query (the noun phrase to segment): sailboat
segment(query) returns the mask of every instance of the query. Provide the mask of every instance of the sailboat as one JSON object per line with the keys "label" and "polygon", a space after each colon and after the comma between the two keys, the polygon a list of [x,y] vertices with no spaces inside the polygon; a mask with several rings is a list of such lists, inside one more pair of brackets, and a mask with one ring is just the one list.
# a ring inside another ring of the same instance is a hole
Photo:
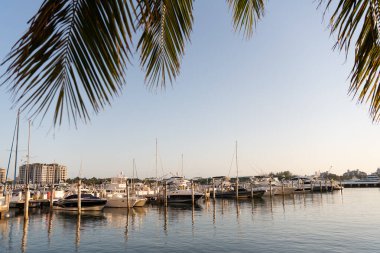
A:
{"label": "sailboat", "polygon": [[228,177],[214,177],[214,180],[216,180],[216,188],[212,189],[215,191],[215,198],[234,198],[238,199],[253,198],[260,198],[265,194],[266,190],[254,188],[248,189],[240,185],[239,184],[238,156],[237,147],[237,140],[235,143],[235,151],[236,173],[236,180],[235,184],[231,184]]}

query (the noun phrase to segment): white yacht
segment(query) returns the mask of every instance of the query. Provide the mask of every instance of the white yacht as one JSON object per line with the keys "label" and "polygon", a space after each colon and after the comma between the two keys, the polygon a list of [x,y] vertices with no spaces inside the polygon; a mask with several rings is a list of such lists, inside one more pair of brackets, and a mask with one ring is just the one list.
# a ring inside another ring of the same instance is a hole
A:
{"label": "white yacht", "polygon": [[121,173],[116,177],[111,178],[111,182],[105,186],[105,191],[107,202],[106,207],[124,208],[127,207],[141,207],[145,205],[147,201],[147,198],[137,196],[131,191],[129,192],[133,193],[128,196],[128,192],[126,187],[127,185],[127,177]]}
{"label": "white yacht", "polygon": [[289,195],[294,193],[294,192],[297,188],[293,186],[292,185],[292,184],[286,181],[282,181],[282,183],[277,177],[261,176],[256,176],[258,177],[251,178],[252,186],[255,188],[266,190],[266,191],[263,196],[269,196],[270,194],[275,195]]}

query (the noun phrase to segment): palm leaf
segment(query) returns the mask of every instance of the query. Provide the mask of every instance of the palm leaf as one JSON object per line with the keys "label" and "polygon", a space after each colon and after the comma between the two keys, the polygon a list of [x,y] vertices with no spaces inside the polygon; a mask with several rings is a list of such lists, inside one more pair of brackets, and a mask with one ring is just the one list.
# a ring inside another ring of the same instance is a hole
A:
{"label": "palm leaf", "polygon": [[[331,30],[332,34],[336,31],[338,38],[335,48],[346,51],[346,55],[351,47],[351,42],[356,38],[355,47],[355,56],[354,65],[351,72],[351,81],[349,93],[358,98],[359,103],[370,102],[370,113],[374,121],[380,121],[380,17],[379,0],[341,0],[338,2],[327,0],[326,11],[333,3],[336,4],[335,9],[330,19]],[[361,30],[357,31],[359,26],[361,26]],[[319,2],[322,4],[323,0]]]}
{"label": "palm leaf", "polygon": [[90,119],[88,107],[92,107],[93,111],[96,113],[111,101],[113,97],[119,93],[124,83],[125,68],[130,56],[130,47],[132,34],[134,27],[131,13],[133,9],[132,3],[128,0],[103,1],[99,0],[88,1],[84,0],[45,0],[36,15],[31,19],[29,29],[14,46],[5,60],[2,64],[8,63],[9,65],[4,75],[6,79],[2,84],[8,83],[15,105],[20,105],[21,110],[26,110],[33,117],[42,113],[44,117],[54,105],[54,124],[61,123],[64,115],[76,124],[79,118],[85,122]]}
{"label": "palm leaf", "polygon": [[190,33],[192,29],[193,19],[192,13],[193,7],[193,0],[182,0],[178,1],[164,0],[143,0],[138,2],[136,9],[137,11],[138,27],[142,29],[142,34],[138,43],[137,47],[141,52],[140,61],[143,68],[146,72],[146,80],[151,87],[159,87],[164,88],[168,78],[171,83],[177,77],[180,71],[181,59],[184,54],[185,43],[190,40]]}
{"label": "palm leaf", "polygon": [[263,0],[227,0],[228,5],[232,9],[233,13],[233,22],[235,31],[244,31],[244,35],[248,38],[252,36],[254,28],[256,25],[258,20],[262,17],[264,13],[264,9],[265,1]]}

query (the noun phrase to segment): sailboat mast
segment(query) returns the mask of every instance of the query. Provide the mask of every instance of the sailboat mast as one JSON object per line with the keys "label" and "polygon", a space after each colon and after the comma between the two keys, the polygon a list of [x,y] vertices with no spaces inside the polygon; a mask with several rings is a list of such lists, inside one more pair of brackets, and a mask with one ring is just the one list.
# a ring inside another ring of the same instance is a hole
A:
{"label": "sailboat mast", "polygon": [[238,167],[238,160],[237,145],[237,140],[236,143],[236,151],[235,149],[236,156],[236,160],[235,158],[236,162],[236,198],[238,198],[238,194],[239,182]]}
{"label": "sailboat mast", "polygon": [[30,130],[31,122],[29,119],[28,124],[28,147],[27,162],[25,179],[26,180],[25,185],[28,186],[29,180],[29,174],[30,158]]}
{"label": "sailboat mast", "polygon": [[131,180],[132,192],[134,189],[134,179],[133,181],[135,174],[135,160],[133,157],[133,163],[132,176]]}
{"label": "sailboat mast", "polygon": [[182,164],[181,169],[182,177],[184,177],[183,168],[183,153],[181,157],[182,157]]}

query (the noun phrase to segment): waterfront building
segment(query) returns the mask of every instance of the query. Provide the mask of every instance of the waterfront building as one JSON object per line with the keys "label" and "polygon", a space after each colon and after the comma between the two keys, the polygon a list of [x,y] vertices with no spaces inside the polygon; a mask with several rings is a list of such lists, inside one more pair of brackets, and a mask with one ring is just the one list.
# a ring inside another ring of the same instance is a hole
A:
{"label": "waterfront building", "polygon": [[5,183],[6,181],[6,169],[0,168],[0,183]]}
{"label": "waterfront building", "polygon": [[51,164],[34,163],[28,165],[26,164],[19,167],[19,176],[18,183],[25,184],[26,182],[45,185],[48,184],[57,184],[66,181],[67,177],[67,166],[61,165],[55,163]]}

